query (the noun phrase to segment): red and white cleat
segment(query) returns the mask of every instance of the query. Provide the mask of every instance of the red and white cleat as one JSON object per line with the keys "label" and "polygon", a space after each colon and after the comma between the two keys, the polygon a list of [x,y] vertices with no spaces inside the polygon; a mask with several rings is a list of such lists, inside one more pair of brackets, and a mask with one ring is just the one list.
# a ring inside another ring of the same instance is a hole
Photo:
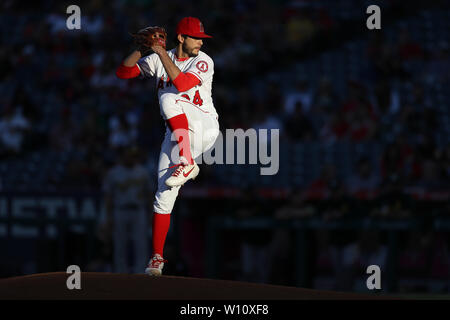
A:
{"label": "red and white cleat", "polygon": [[181,163],[178,167],[173,173],[165,182],[167,186],[171,187],[180,186],[187,182],[190,179],[195,179],[199,173],[200,170],[197,164],[195,162],[192,164],[187,164]]}
{"label": "red and white cleat", "polygon": [[145,273],[151,276],[161,276],[162,274],[162,270],[164,266],[164,263],[168,261],[164,259],[158,254],[154,254],[150,260],[148,265],[146,269],[145,268]]}

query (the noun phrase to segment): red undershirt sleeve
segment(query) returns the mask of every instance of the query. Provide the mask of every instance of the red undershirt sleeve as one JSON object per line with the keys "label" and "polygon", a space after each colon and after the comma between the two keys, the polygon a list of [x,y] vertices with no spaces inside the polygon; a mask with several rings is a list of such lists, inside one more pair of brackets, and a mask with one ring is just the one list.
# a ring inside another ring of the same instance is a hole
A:
{"label": "red undershirt sleeve", "polygon": [[116,72],[116,76],[121,79],[128,79],[136,77],[140,75],[140,70],[138,66],[136,65],[135,65],[132,67],[127,67],[122,64],[117,68]]}
{"label": "red undershirt sleeve", "polygon": [[185,73],[181,72],[180,73],[172,82],[176,88],[179,92],[183,92],[187,91],[200,83],[200,80],[195,76],[189,73]]}

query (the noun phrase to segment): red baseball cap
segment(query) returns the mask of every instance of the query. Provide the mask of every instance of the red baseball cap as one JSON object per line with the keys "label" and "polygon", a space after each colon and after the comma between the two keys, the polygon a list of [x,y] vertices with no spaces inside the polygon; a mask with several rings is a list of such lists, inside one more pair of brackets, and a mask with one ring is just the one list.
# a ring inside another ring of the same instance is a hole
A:
{"label": "red baseball cap", "polygon": [[212,36],[205,34],[203,25],[199,19],[194,17],[186,17],[182,19],[181,19],[176,28],[176,33],[179,34],[186,35],[198,38],[212,38]]}

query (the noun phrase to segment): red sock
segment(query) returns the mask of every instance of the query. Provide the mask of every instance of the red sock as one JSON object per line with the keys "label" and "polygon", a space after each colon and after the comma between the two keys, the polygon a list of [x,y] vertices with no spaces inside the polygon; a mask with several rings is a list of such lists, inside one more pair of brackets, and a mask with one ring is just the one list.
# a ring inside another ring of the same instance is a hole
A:
{"label": "red sock", "polygon": [[153,254],[160,254],[163,258],[163,250],[165,242],[166,236],[168,232],[170,224],[170,214],[160,214],[155,212],[153,215],[152,234]]}
{"label": "red sock", "polygon": [[181,114],[166,120],[167,123],[172,132],[174,132],[176,140],[178,144],[179,150],[180,150],[179,155],[185,157],[190,164],[193,164],[193,160],[191,154],[190,146],[189,131],[188,122],[187,118],[185,114]]}

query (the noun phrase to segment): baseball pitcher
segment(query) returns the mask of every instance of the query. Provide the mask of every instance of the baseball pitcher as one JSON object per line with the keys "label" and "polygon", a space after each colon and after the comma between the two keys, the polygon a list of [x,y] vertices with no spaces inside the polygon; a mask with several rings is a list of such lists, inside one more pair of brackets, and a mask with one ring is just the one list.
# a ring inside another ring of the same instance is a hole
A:
{"label": "baseball pitcher", "polygon": [[199,19],[192,17],[184,17],[176,26],[177,42],[176,48],[166,51],[166,45],[167,33],[162,27],[150,27],[140,30],[134,36],[136,48],[123,62],[118,68],[116,73],[119,78],[126,79],[137,77],[154,79],[157,90],[161,114],[166,124],[166,132],[159,157],[158,174],[158,189],[156,193],[153,207],[152,234],[153,253],[145,272],[150,275],[161,275],[164,264],[163,249],[170,222],[170,216],[180,188],[187,181],[196,177],[199,173],[199,168],[195,161],[197,157],[212,147],[219,133],[218,115],[214,107],[211,94],[214,69],[213,60],[205,53],[200,50],[203,44],[203,38],[213,38],[205,33],[203,26]]}

